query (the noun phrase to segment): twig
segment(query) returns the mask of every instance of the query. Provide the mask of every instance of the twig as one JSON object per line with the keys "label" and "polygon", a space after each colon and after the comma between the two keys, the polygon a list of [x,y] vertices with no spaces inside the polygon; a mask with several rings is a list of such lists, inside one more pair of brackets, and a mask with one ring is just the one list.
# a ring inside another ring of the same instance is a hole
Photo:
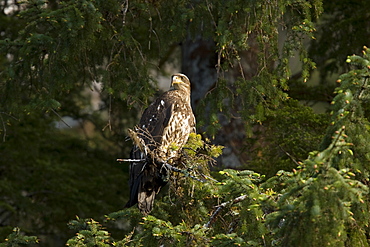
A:
{"label": "twig", "polygon": [[189,174],[188,172],[175,167],[167,163],[164,163],[165,166],[172,171],[177,172],[183,173],[185,176],[189,176],[191,178],[195,180],[203,183],[204,181],[196,177]]}
{"label": "twig", "polygon": [[57,113],[54,109],[51,109],[52,112],[60,118],[60,122],[61,120],[67,127],[72,128],[71,126],[62,119],[62,116]]}
{"label": "twig", "polygon": [[2,123],[4,134],[3,133],[3,137],[2,139],[4,143],[6,141],[7,131],[5,122],[3,118],[2,114],[7,115],[9,117],[13,118],[13,119],[18,121],[20,120],[11,115],[5,112],[0,112],[0,118]]}
{"label": "twig", "polygon": [[3,142],[7,141],[6,140],[7,131],[3,118],[1,114],[0,115],[0,116],[3,127],[4,134],[3,135]]}
{"label": "twig", "polygon": [[[175,172],[183,173],[184,175],[189,177],[195,180],[203,183],[204,181],[192,175],[191,175],[186,171],[175,167],[167,163],[163,162],[163,165],[168,169]],[[147,160],[145,159],[121,159],[119,158],[115,160],[118,162],[143,162]]]}
{"label": "twig", "polygon": [[126,23],[126,14],[128,10],[129,2],[130,1],[126,0],[122,3],[121,7],[122,7],[121,13],[122,11],[122,23],[124,27]]}
{"label": "twig", "polygon": [[[141,152],[145,154],[146,159],[117,159],[118,162],[143,162],[149,159],[149,157],[152,157],[152,159],[149,163],[153,163],[153,160],[156,164],[160,164],[169,170],[182,173],[186,176],[187,176],[195,180],[200,182],[204,182],[204,180],[198,178],[192,175],[190,175],[188,171],[177,168],[169,164],[165,161],[162,161],[148,146],[148,145],[144,139],[148,139],[151,141],[148,143],[154,143],[154,146],[157,146],[158,144],[154,139],[147,129],[143,129],[135,126],[135,130],[129,129],[128,130],[128,134],[135,146],[139,148]],[[170,158],[168,160],[172,158],[170,156]]]}
{"label": "twig", "polygon": [[7,116],[12,118],[17,121],[18,121],[20,120],[10,114],[5,112],[0,112],[0,114],[2,114],[7,115]]}
{"label": "twig", "polygon": [[211,216],[209,221],[204,226],[204,227],[209,228],[212,223],[214,222],[215,218],[223,208],[224,208],[229,204],[234,204],[244,200],[247,198],[247,195],[243,195],[238,197],[233,200],[228,201],[221,204],[215,207],[217,208],[213,213]]}
{"label": "twig", "polygon": [[278,145],[281,150],[296,164],[298,167],[300,165],[294,157],[289,153],[282,148],[281,145]]}
{"label": "twig", "polygon": [[219,182],[219,181],[211,177],[204,174],[200,174],[207,179],[212,180],[214,182]]}
{"label": "twig", "polygon": [[362,84],[361,89],[359,93],[358,94],[357,98],[360,99],[361,99],[364,92],[366,88],[366,82],[368,79],[368,77],[365,77],[363,81],[363,86]]}
{"label": "twig", "polygon": [[[140,151],[144,153],[146,157],[149,154],[147,153],[151,154],[151,152],[149,148],[145,145],[145,141],[140,137],[138,132],[130,129],[128,129],[128,134],[133,143],[140,149]],[[142,137],[143,135],[147,132],[143,131],[145,132],[140,133]],[[151,137],[151,136],[149,133],[148,135]]]}
{"label": "twig", "polygon": [[102,131],[105,131],[106,128],[109,127],[109,130],[112,131],[111,119],[112,105],[112,96],[110,93],[109,98],[109,102],[108,117],[108,123],[103,127]]}
{"label": "twig", "polygon": [[142,162],[146,160],[144,159],[121,159],[119,158],[115,161],[120,162]]}

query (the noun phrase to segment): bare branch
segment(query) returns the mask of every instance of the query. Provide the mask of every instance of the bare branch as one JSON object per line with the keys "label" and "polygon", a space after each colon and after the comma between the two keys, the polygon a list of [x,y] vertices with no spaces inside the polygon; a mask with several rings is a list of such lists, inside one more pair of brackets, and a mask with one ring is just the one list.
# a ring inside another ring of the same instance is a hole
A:
{"label": "bare branch", "polygon": [[215,207],[217,208],[213,213],[211,216],[209,221],[204,226],[204,227],[209,228],[212,223],[214,222],[215,218],[220,212],[220,211],[224,208],[229,204],[231,205],[242,201],[246,199],[247,197],[247,195],[243,195],[238,197],[233,200],[228,201],[221,204]]}
{"label": "bare branch", "polygon": [[129,2],[128,0],[123,0],[125,1],[121,4],[122,10],[121,9],[122,13],[122,17],[123,15],[122,20],[123,26],[125,26],[125,24],[126,14],[128,10]]}
{"label": "bare branch", "polygon": [[70,125],[63,120],[61,115],[57,113],[54,109],[51,109],[52,112],[59,117],[60,121],[62,121],[67,127],[72,128]]}
{"label": "bare branch", "polygon": [[3,135],[3,142],[5,142],[7,133],[7,131],[3,118],[1,114],[0,113],[0,117],[3,127],[4,134]]}
{"label": "bare branch", "polygon": [[142,162],[146,160],[144,159],[121,159],[119,158],[115,161],[120,162]]}
{"label": "bare branch", "polygon": [[103,127],[102,131],[105,131],[106,128],[109,127],[109,130],[112,131],[111,119],[112,105],[112,96],[110,93],[109,98],[109,102],[108,117],[108,123]]}
{"label": "bare branch", "polygon": [[294,157],[289,153],[280,146],[282,145],[278,145],[279,147],[291,160],[298,166],[300,165]]}
{"label": "bare branch", "polygon": [[4,143],[6,141],[7,131],[5,122],[2,116],[2,114],[7,115],[7,116],[12,118],[18,121],[19,121],[18,119],[11,115],[5,112],[0,112],[0,119],[3,127],[4,135],[3,133],[3,137],[2,139]]}
{"label": "bare branch", "polygon": [[[188,171],[177,168],[169,164],[164,162],[163,165],[164,166],[168,169],[175,172],[183,173],[184,175],[189,177],[195,180],[200,182],[204,182],[204,181],[192,175],[190,175]],[[121,159],[119,158],[115,160],[118,162],[143,162],[147,160],[145,159]],[[204,174],[203,176],[205,176]]]}

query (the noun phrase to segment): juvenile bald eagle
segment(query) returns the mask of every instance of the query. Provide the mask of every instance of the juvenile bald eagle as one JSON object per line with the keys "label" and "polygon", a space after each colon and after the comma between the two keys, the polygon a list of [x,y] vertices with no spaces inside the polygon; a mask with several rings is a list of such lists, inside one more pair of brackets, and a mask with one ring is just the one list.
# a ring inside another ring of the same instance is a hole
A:
{"label": "juvenile bald eagle", "polygon": [[195,126],[195,118],[190,103],[190,97],[191,87],[190,82],[187,76],[183,74],[174,74],[171,79],[171,88],[154,101],[144,112],[138,126],[135,130],[130,132],[130,136],[134,143],[133,147],[130,154],[130,159],[141,160],[130,163],[130,198],[125,207],[131,207],[137,203],[138,207],[142,214],[147,215],[152,210],[155,196],[159,191],[167,182],[169,175],[168,168],[163,164],[170,163],[179,157],[181,149],[187,141],[189,134],[196,131]]}

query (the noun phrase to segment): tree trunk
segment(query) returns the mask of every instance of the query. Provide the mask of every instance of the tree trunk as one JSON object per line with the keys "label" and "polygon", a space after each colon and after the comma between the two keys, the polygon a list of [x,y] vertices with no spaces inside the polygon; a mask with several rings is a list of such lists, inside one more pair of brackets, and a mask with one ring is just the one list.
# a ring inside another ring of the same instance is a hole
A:
{"label": "tree trunk", "polygon": [[[203,99],[209,90],[215,87],[217,79],[217,56],[215,43],[210,40],[206,40],[198,37],[194,40],[188,39],[182,43],[182,72],[187,75],[192,83],[192,106],[195,111],[201,99]],[[225,146],[223,154],[218,160],[218,165],[231,168],[237,168],[247,161],[249,156],[245,149],[246,145],[245,141],[246,137],[244,121],[238,115],[238,110],[230,105],[231,113],[235,117],[230,119],[219,113],[219,122],[222,126],[213,141],[216,144]],[[256,70],[256,54],[254,48],[249,51],[243,52],[243,57],[241,61],[241,66],[243,69],[243,74],[246,79],[251,79]],[[237,77],[241,76],[240,66],[235,66],[231,69],[225,75],[230,84],[234,82]],[[208,118],[203,116],[200,117]]]}

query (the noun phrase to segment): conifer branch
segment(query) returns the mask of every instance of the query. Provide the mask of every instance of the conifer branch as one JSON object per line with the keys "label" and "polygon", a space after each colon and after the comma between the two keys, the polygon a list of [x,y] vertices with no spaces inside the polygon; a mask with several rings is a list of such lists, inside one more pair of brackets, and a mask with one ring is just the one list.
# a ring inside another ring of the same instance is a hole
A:
{"label": "conifer branch", "polygon": [[215,217],[219,214],[221,210],[227,206],[229,204],[231,205],[242,201],[246,199],[247,197],[247,195],[243,195],[234,199],[223,203],[215,207],[218,208],[214,211],[209,220],[204,226],[205,228],[209,228],[211,224],[215,221]]}

